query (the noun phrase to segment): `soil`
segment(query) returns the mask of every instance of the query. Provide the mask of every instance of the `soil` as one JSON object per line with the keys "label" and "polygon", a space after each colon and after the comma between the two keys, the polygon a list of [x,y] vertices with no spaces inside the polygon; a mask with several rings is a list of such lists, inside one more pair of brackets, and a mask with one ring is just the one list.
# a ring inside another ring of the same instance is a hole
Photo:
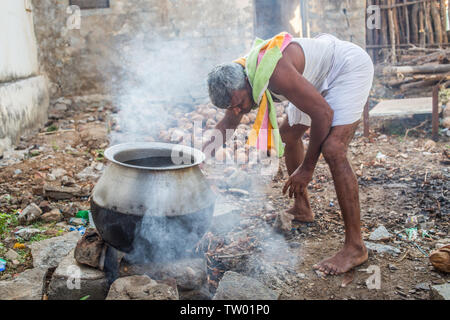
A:
{"label": "soil", "polygon": [[[322,157],[319,161],[309,191],[312,207],[316,215],[315,222],[306,224],[294,223],[291,230],[281,235],[276,232],[272,241],[282,241],[288,250],[281,257],[263,263],[252,269],[248,267],[254,253],[265,253],[264,245],[270,245],[272,236],[262,241],[265,230],[271,230],[277,214],[290,208],[294,202],[280,192],[287,177],[284,161],[281,161],[281,173],[265,182],[259,192],[250,192],[248,196],[231,192],[219,186],[215,189],[222,198],[240,208],[238,225],[225,235],[210,233],[203,240],[208,239],[209,247],[203,249],[209,256],[210,283],[213,290],[226,268],[240,270],[239,259],[246,257],[246,271],[250,276],[280,270],[281,276],[268,285],[279,291],[281,299],[429,299],[429,290],[415,288],[419,284],[440,284],[450,281],[450,276],[434,269],[427,256],[438,243],[450,238],[449,199],[449,141],[430,142],[428,132],[411,133],[409,138],[372,132],[369,138],[362,137],[359,130],[350,146],[349,157],[358,177],[360,192],[363,238],[367,241],[371,232],[381,225],[385,226],[394,237],[382,243],[398,248],[402,253],[395,255],[370,252],[368,261],[350,273],[343,275],[322,277],[312,270],[312,265],[338,251],[344,240],[344,227],[330,172]],[[52,169],[64,169],[68,178],[73,179],[76,186],[89,193],[95,185],[96,178],[83,180],[76,176],[86,168],[106,164],[102,151],[108,146],[108,116],[116,111],[106,104],[100,108],[90,106],[66,112],[57,120],[52,120],[39,132],[23,138],[15,152],[25,154],[25,158],[16,162],[6,157],[0,161],[0,212],[12,215],[34,202],[46,211],[58,207],[64,215],[63,224],[36,222],[32,225],[45,231],[33,242],[43,238],[56,236],[68,231],[70,218],[80,210],[89,209],[88,196],[76,196],[67,200],[54,200],[44,196],[43,189],[45,185],[61,186],[61,177],[51,179]],[[16,238],[14,232],[20,227],[13,220],[2,235],[1,254],[18,242],[27,246],[19,252],[22,258],[18,266],[8,262],[6,271],[0,274],[0,279],[6,279],[33,266],[28,242]],[[418,227],[419,237],[413,241],[405,240],[406,218],[421,215],[424,225]],[[381,289],[369,289],[365,281],[372,275],[366,271],[372,266],[380,267]],[[205,168],[208,175],[223,169]],[[343,280],[350,283],[343,287]],[[424,237],[420,230],[426,230]]]}

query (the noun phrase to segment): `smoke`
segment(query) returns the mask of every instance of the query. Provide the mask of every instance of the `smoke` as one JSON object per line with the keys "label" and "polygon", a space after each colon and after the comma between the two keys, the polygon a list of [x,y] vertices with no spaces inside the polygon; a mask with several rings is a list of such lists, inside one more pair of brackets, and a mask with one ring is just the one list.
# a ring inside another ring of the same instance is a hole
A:
{"label": "smoke", "polygon": [[[111,144],[144,141],[167,141],[168,134],[172,143],[185,143],[189,145],[196,140],[189,137],[182,139],[174,138],[180,128],[194,135],[203,130],[208,118],[217,121],[223,112],[219,110],[209,118],[209,110],[204,110],[201,129],[196,131],[196,125],[187,121],[195,106],[209,101],[206,85],[207,72],[215,64],[231,60],[246,52],[236,53],[232,48],[210,52],[197,49],[189,41],[181,39],[170,41],[156,37],[147,42],[141,37],[137,36],[133,39],[127,39],[126,44],[120,43],[123,48],[123,65],[119,66],[118,74],[113,87],[113,103],[120,109],[113,119],[118,128],[110,133]],[[208,214],[213,208],[206,207],[204,212],[190,212],[184,209],[170,217],[163,217],[162,213],[169,212],[171,207],[192,205],[187,194],[180,200],[177,195],[190,190],[194,192],[197,188],[196,181],[181,190],[176,181],[161,175],[160,181],[155,180],[153,185],[144,186],[139,192],[148,196],[146,207],[140,227],[136,229],[134,249],[127,257],[130,262],[135,263],[155,261],[169,261],[187,254],[193,249],[200,236],[205,233],[210,221]],[[223,173],[225,167],[236,169],[232,175],[235,182],[225,183],[216,183],[215,187],[226,193],[228,189],[241,188],[249,192],[248,201],[262,204],[267,200],[267,193],[273,193],[274,188],[266,189],[277,170],[267,170],[268,165],[259,160],[248,167],[248,160],[238,162],[240,154],[231,154],[232,161],[211,166],[211,170],[221,171],[222,177],[217,179],[224,181],[228,179]],[[276,233],[270,225],[258,223],[257,227],[259,236],[257,251],[247,261],[246,270],[250,273],[264,275],[267,270],[277,270],[280,260],[292,268],[297,262],[284,237]],[[237,138],[241,147],[245,142],[245,131],[238,129]],[[214,54],[217,61],[213,64],[207,55]],[[278,161],[270,158],[267,160],[278,168]],[[245,205],[241,202],[239,206],[244,211]],[[212,198],[204,201],[214,203]],[[209,128],[214,127],[214,123],[210,123]],[[220,199],[216,206],[221,205]],[[233,225],[237,221],[230,221]]]}

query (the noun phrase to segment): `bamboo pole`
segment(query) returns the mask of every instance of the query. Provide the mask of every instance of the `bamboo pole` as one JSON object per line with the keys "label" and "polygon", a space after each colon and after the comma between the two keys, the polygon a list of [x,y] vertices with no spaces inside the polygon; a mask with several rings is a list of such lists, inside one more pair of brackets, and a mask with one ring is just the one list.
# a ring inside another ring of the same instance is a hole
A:
{"label": "bamboo pole", "polygon": [[[409,13],[408,8],[405,4],[404,9],[404,15],[406,22],[406,43],[410,43],[410,26]],[[406,4],[407,0],[403,0],[403,3]]]}
{"label": "bamboo pole", "polygon": [[411,38],[413,43],[418,43],[419,41],[419,31],[418,14],[419,4],[414,4],[412,9],[411,12],[411,17],[412,29]]}
{"label": "bamboo pole", "polygon": [[[401,36],[400,25],[397,12],[400,11],[395,7],[394,7],[390,10],[392,10],[393,23],[395,32],[395,42],[396,44],[400,44]],[[395,3],[396,0],[391,1],[394,3]]]}
{"label": "bamboo pole", "polygon": [[438,111],[439,95],[439,86],[437,85],[433,87],[432,102],[432,139],[437,142],[439,138],[439,131],[438,133],[439,125],[439,115]]}
{"label": "bamboo pole", "polygon": [[[394,14],[393,9],[389,9],[388,12],[389,28],[391,47],[391,63],[395,64],[397,59],[396,56],[396,48],[395,43],[396,45],[396,39],[394,21]],[[393,0],[389,0],[389,5],[393,5]]]}
{"label": "bamboo pole", "polygon": [[428,43],[433,44],[435,43],[431,19],[431,7],[430,3],[426,2],[425,4],[424,2],[425,10],[424,14],[425,20],[425,27],[427,38]]}
{"label": "bamboo pole", "polygon": [[[440,13],[442,32],[443,42],[446,43],[448,43],[447,28],[447,22],[446,11],[445,0],[440,0],[439,4],[440,6]],[[449,5],[450,7],[450,2]]]}
{"label": "bamboo pole", "polygon": [[[366,33],[366,44],[374,44],[374,29],[372,29],[366,28],[367,32]],[[370,50],[369,53],[373,61],[375,60],[375,50]],[[366,7],[372,5],[372,0],[366,0]],[[367,21],[367,10],[366,12],[366,16],[365,20]]]}
{"label": "bamboo pole", "polygon": [[441,20],[440,15],[440,13],[436,6],[438,2],[433,2],[431,3],[430,4],[431,14],[434,26],[435,36],[436,42],[440,44],[441,46],[443,43],[443,33]]}
{"label": "bamboo pole", "polygon": [[425,29],[424,7],[424,4],[422,3],[420,4],[419,5],[419,42],[421,47],[425,47],[426,40]]}

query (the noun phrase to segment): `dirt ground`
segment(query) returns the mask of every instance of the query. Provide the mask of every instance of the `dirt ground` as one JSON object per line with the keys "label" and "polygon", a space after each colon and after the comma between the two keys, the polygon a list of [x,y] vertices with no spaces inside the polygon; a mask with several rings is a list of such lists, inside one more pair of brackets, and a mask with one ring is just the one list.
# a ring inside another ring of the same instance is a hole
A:
{"label": "dirt ground", "polygon": [[[289,249],[288,259],[293,258],[296,262],[285,268],[283,283],[271,286],[281,292],[280,299],[429,299],[428,284],[441,284],[450,280],[449,276],[434,269],[427,256],[439,242],[449,242],[450,236],[449,175],[449,141],[432,142],[426,132],[411,133],[409,137],[372,132],[370,138],[362,137],[360,128],[350,146],[349,156],[359,181],[363,236],[365,241],[379,225],[384,225],[393,236],[383,243],[399,249],[400,254],[369,252],[369,260],[349,274],[322,278],[312,270],[312,265],[336,252],[343,245],[344,227],[330,172],[322,157],[319,161],[313,180],[309,187],[311,204],[316,216],[315,222],[307,224],[294,224],[292,230],[282,236]],[[38,133],[22,139],[13,156],[6,153],[0,163],[0,212],[10,217],[3,224],[7,227],[2,231],[0,253],[4,253],[18,243],[23,243],[26,247],[17,251],[20,255],[19,263],[8,262],[6,271],[0,274],[0,279],[8,279],[32,266],[32,258],[28,247],[30,243],[67,232],[69,227],[68,221],[80,210],[89,209],[88,196],[95,184],[96,177],[81,179],[77,175],[87,167],[100,168],[108,163],[103,157],[103,151],[108,145],[108,115],[115,111],[110,105],[65,111],[58,119],[52,120]],[[269,180],[261,193],[244,196],[233,194],[224,189],[217,189],[222,196],[241,208],[239,227],[232,229],[231,233],[272,227],[277,213],[287,210],[293,204],[292,200],[282,194],[281,190],[287,177],[283,160],[280,165],[284,174]],[[13,233],[20,227],[14,216],[33,201],[47,212],[53,208],[59,208],[64,217],[63,221],[47,223],[39,221],[32,224],[44,232],[28,241],[19,240]],[[65,169],[64,175],[84,194],[67,200],[50,199],[42,193],[47,185],[61,186],[61,177],[52,178],[53,169]],[[418,228],[419,236],[413,241],[404,240],[407,217],[421,215],[424,223]],[[381,278],[381,288],[369,290],[365,281],[372,275],[365,270],[371,266],[379,267]],[[242,247],[248,249],[251,237],[247,235]],[[284,261],[278,260],[270,266],[282,265]],[[351,282],[343,288],[343,280]],[[216,270],[216,276],[225,270]]]}

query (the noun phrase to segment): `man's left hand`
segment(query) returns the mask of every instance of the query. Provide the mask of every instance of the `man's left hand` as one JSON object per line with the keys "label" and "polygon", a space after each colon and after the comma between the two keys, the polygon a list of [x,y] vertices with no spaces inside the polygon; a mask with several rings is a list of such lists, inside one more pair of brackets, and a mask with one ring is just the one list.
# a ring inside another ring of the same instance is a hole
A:
{"label": "man's left hand", "polygon": [[313,175],[312,171],[304,169],[302,166],[299,166],[293,174],[291,175],[283,188],[283,194],[286,194],[286,192],[289,188],[289,196],[291,199],[294,194],[295,198],[302,194],[312,179]]}

